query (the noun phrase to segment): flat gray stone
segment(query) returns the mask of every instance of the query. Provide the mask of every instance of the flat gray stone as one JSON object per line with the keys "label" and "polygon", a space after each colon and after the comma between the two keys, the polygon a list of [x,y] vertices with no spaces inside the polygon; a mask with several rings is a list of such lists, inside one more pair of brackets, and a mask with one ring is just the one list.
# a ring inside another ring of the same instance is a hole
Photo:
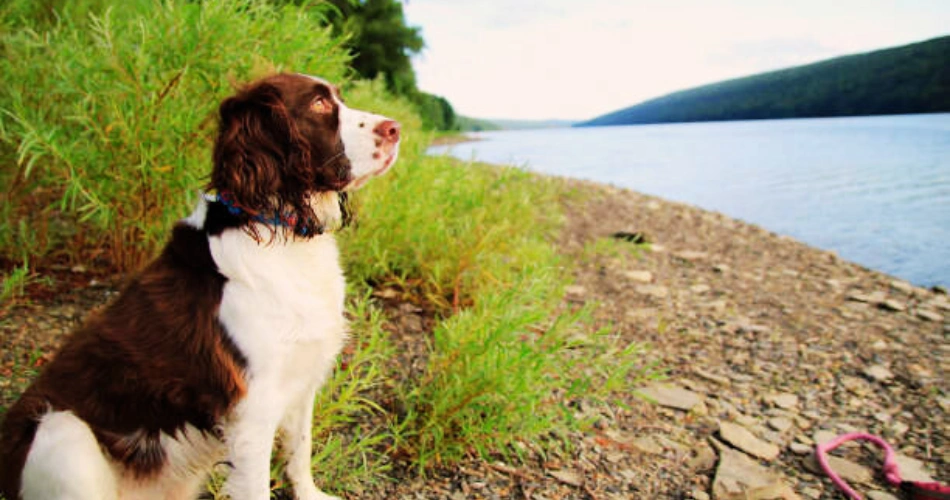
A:
{"label": "flat gray stone", "polygon": [[878,304],[886,300],[886,294],[880,291],[869,294],[865,294],[857,291],[853,291],[848,293],[846,297],[848,300],[858,302],[872,304]]}
{"label": "flat gray stone", "polygon": [[905,281],[897,280],[893,280],[890,284],[891,288],[900,292],[907,294],[913,294],[915,288],[911,284]]}
{"label": "flat gray stone", "polygon": [[669,294],[668,288],[663,286],[657,285],[649,285],[646,284],[642,285],[636,286],[635,291],[640,294],[649,296],[657,298],[666,298]]}
{"label": "flat gray stone", "polygon": [[944,317],[940,314],[929,310],[921,309],[916,312],[917,317],[926,321],[938,323],[943,321]]}
{"label": "flat gray stone", "polygon": [[767,423],[769,427],[778,432],[783,433],[790,429],[795,425],[791,419],[783,417],[773,417],[768,420]]}
{"label": "flat gray stone", "polygon": [[906,305],[893,299],[887,299],[877,304],[882,309],[893,312],[902,312],[906,310]]}
{"label": "flat gray stone", "polygon": [[698,488],[693,488],[690,493],[692,500],[709,500],[710,496],[706,492],[701,490]]}
{"label": "flat gray stone", "polygon": [[790,410],[797,408],[799,403],[799,399],[797,395],[786,393],[779,393],[767,397],[767,401],[779,408]]}
{"label": "flat gray stone", "polygon": [[549,471],[548,474],[558,480],[566,484],[578,487],[582,486],[583,482],[581,475],[573,471],[564,469],[564,470]]}
{"label": "flat gray stone", "polygon": [[798,442],[794,442],[789,445],[789,449],[794,453],[798,455],[807,455],[814,452],[814,447]]}
{"label": "flat gray stone", "polygon": [[778,447],[755,436],[746,428],[734,423],[719,421],[719,431],[722,439],[737,448],[753,456],[770,461],[778,457],[780,450]]}
{"label": "flat gray stone", "polygon": [[580,296],[586,294],[587,290],[583,286],[575,285],[570,285],[565,287],[565,292],[570,295]]}
{"label": "flat gray stone", "polygon": [[701,378],[722,385],[730,385],[731,381],[727,377],[719,375],[703,370],[702,368],[694,367],[692,372]]}
{"label": "flat gray stone", "polygon": [[636,449],[644,453],[659,455],[663,454],[664,450],[663,446],[650,436],[641,436],[632,440],[629,444]]}
{"label": "flat gray stone", "polygon": [[825,443],[829,442],[837,437],[839,434],[832,431],[826,430],[817,430],[812,437],[814,443],[819,444]]}
{"label": "flat gray stone", "polygon": [[895,376],[888,368],[883,365],[873,365],[866,368],[862,373],[868,378],[878,382],[884,382],[891,379]]}
{"label": "flat gray stone", "polygon": [[743,454],[725,447],[720,447],[720,458],[712,490],[714,500],[800,500],[799,496],[786,484],[782,478]]}
{"label": "flat gray stone", "polygon": [[634,270],[630,271],[627,271],[622,274],[631,280],[642,283],[651,283],[653,280],[653,275],[650,271],[642,270]]}
{"label": "flat gray stone", "polygon": [[889,493],[881,491],[869,491],[866,496],[870,500],[900,500],[899,497],[893,495]]}
{"label": "flat gray stone", "polygon": [[670,384],[657,384],[637,390],[637,393],[662,406],[681,410],[685,411],[689,411],[701,403],[704,399],[698,394]]}
{"label": "flat gray stone", "polygon": [[694,456],[689,461],[687,465],[691,470],[698,471],[707,471],[712,469],[716,466],[717,460],[717,456],[714,450],[708,445],[700,442],[694,450]]}
{"label": "flat gray stone", "polygon": [[895,454],[895,460],[897,463],[903,480],[922,482],[933,482],[934,480],[927,471],[924,463],[914,458],[900,454]]}
{"label": "flat gray stone", "polygon": [[[872,484],[874,473],[870,468],[833,455],[826,455],[830,467],[842,478],[853,486],[857,484]],[[804,465],[812,472],[822,476],[825,474],[814,455],[804,458]]]}
{"label": "flat gray stone", "polygon": [[691,251],[687,250],[674,253],[673,255],[678,258],[683,260],[691,262],[707,258],[707,253],[698,251]]}

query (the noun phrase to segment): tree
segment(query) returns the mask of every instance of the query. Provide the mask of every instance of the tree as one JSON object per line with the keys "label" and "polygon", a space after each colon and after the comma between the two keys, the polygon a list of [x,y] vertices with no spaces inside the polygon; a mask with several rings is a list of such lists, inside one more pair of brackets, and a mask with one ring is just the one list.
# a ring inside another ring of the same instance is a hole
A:
{"label": "tree", "polygon": [[458,130],[457,118],[451,105],[445,98],[420,91],[417,86],[415,75],[411,62],[411,56],[420,52],[425,45],[419,27],[407,26],[401,0],[327,0],[334,7],[326,16],[336,35],[346,37],[346,47],[355,55],[351,66],[362,78],[373,79],[382,76],[389,92],[406,97],[413,102],[426,128],[438,130]]}
{"label": "tree", "polygon": [[328,19],[336,35],[344,35],[348,38],[347,47],[356,55],[351,66],[364,78],[373,79],[382,74],[390,91],[399,95],[410,95],[417,90],[414,72],[411,63],[410,56],[423,50],[424,42],[418,27],[407,26],[401,3],[397,0],[328,0],[335,6],[337,11],[328,14]]}

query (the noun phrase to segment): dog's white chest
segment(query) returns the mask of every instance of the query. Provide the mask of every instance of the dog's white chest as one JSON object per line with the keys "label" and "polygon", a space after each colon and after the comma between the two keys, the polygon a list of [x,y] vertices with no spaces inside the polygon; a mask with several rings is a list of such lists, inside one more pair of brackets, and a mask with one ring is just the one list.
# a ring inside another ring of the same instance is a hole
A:
{"label": "dog's white chest", "polygon": [[228,280],[224,287],[219,313],[219,319],[248,362],[249,376],[260,375],[265,371],[282,379],[300,379],[312,372],[325,373],[342,347],[345,334],[345,322],[343,317],[345,284],[335,241],[332,236],[322,236],[307,240],[280,241],[269,244],[255,242],[242,231],[226,231],[219,236],[209,239],[212,255],[221,272]]}

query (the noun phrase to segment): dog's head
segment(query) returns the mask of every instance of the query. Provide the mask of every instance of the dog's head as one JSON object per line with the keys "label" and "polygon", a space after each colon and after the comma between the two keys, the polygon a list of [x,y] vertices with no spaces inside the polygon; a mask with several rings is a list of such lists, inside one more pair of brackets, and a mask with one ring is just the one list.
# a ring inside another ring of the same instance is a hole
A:
{"label": "dog's head", "polygon": [[250,83],[220,105],[220,127],[213,155],[214,166],[209,187],[230,198],[240,210],[245,223],[262,218],[278,217],[289,221],[295,236],[309,237],[323,232],[331,221],[320,204],[325,203],[330,193],[340,193],[333,200],[345,201],[345,192],[358,188],[371,178],[383,174],[392,166],[398,153],[400,134],[400,123],[382,116],[348,108],[344,103],[337,88],[322,79],[298,74],[278,74]]}

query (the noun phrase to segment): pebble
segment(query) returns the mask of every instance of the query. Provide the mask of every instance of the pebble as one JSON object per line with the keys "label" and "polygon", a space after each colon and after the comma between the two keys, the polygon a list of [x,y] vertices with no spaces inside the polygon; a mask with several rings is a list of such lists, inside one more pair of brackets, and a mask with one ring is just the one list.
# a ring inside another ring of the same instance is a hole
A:
{"label": "pebble", "polygon": [[836,438],[839,435],[835,432],[824,430],[818,430],[813,434],[812,441],[814,443],[821,444],[826,443]]}
{"label": "pebble", "polygon": [[909,426],[903,422],[897,421],[892,424],[889,429],[896,436],[901,436],[907,433],[909,429]]}
{"label": "pebble", "polygon": [[663,454],[664,448],[655,440],[650,436],[641,436],[631,441],[630,445],[636,449],[645,453],[659,455]]}
{"label": "pebble", "polygon": [[798,455],[807,455],[814,452],[814,447],[798,442],[793,442],[789,447],[790,451]]}
{"label": "pebble", "polygon": [[701,443],[693,450],[694,456],[688,463],[688,468],[697,471],[707,471],[712,469],[715,467],[717,460],[717,456],[714,450],[708,445]]}
{"label": "pebble", "polygon": [[693,488],[690,493],[690,497],[694,500],[710,500],[709,494],[702,490],[698,488]]}
{"label": "pebble", "polygon": [[926,321],[938,323],[943,321],[945,319],[942,315],[932,311],[923,309],[921,309],[916,312],[917,317],[921,319]]}
{"label": "pebble", "polygon": [[799,399],[797,395],[786,393],[780,393],[778,394],[774,394],[767,397],[767,401],[776,406],[783,409],[790,410],[798,407]]}
{"label": "pebble", "polygon": [[653,281],[653,276],[652,272],[644,270],[633,270],[624,272],[624,276],[625,276],[629,279],[642,283],[649,283]]}
{"label": "pebble", "polygon": [[655,298],[666,298],[669,294],[668,288],[664,286],[658,285],[640,285],[635,288],[637,293],[654,297]]}
{"label": "pebble", "polygon": [[882,303],[886,300],[886,293],[878,291],[870,294],[866,294],[859,292],[851,292],[847,294],[846,298],[852,301],[871,304],[878,304]]}
{"label": "pebble", "polygon": [[934,480],[925,468],[924,463],[914,458],[898,453],[894,457],[902,476],[903,480],[922,482],[933,482]]}
{"label": "pebble", "polygon": [[763,500],[768,499],[780,499],[791,500],[799,498],[779,476],[756,462],[742,453],[723,447],[720,451],[720,459],[713,485],[713,496],[716,500],[749,499]]}
{"label": "pebble", "polygon": [[748,427],[754,426],[758,424],[758,420],[754,417],[749,416],[744,414],[739,414],[734,417],[735,424],[736,423],[743,426]]}
{"label": "pebble", "polygon": [[564,470],[548,471],[548,474],[558,480],[564,483],[572,486],[579,487],[583,484],[583,480],[580,474],[570,470]]}
{"label": "pebble", "polygon": [[[846,459],[831,455],[826,455],[829,465],[840,477],[853,484],[870,484],[873,480],[873,471],[869,468]],[[805,458],[804,462],[805,466],[812,472],[823,476],[825,474],[814,455]]]}
{"label": "pebble", "polygon": [[691,251],[687,250],[674,253],[674,257],[676,257],[685,261],[691,262],[704,259],[708,256],[705,252],[697,251]]}
{"label": "pebble", "polygon": [[794,424],[791,419],[786,418],[782,417],[774,417],[769,419],[767,423],[769,427],[778,432],[782,433],[787,431],[792,428]]}
{"label": "pebble", "polygon": [[893,373],[884,365],[873,365],[866,368],[863,372],[864,375],[870,379],[879,382],[886,382],[894,377]]}
{"label": "pebble", "polygon": [[762,440],[755,436],[747,429],[739,425],[728,422],[719,421],[719,433],[723,440],[743,451],[761,459],[771,461],[778,457],[780,450],[777,446]]}
{"label": "pebble", "polygon": [[803,488],[801,491],[802,495],[808,498],[817,500],[821,497],[822,491],[816,488],[812,488]]}
{"label": "pebble", "polygon": [[866,496],[870,500],[899,500],[899,497],[893,495],[889,493],[881,491],[875,491],[869,491]]}
{"label": "pebble", "polygon": [[727,307],[728,303],[724,300],[720,299],[720,300],[711,301],[700,305],[702,307],[716,311],[724,311]]}
{"label": "pebble", "polygon": [[722,385],[730,385],[730,380],[726,377],[714,374],[700,368],[694,367],[692,372],[701,378]]}
{"label": "pebble", "polygon": [[668,384],[658,384],[643,388],[635,391],[662,406],[685,411],[689,411],[702,402],[702,397],[698,394],[676,386]]}
{"label": "pebble", "polygon": [[902,312],[906,310],[906,306],[902,303],[892,299],[887,299],[877,304],[882,309],[893,312]]}
{"label": "pebble", "polygon": [[709,285],[702,284],[691,285],[690,290],[691,292],[697,294],[703,294],[708,292],[712,289]]}
{"label": "pebble", "polygon": [[577,285],[570,285],[565,287],[565,292],[570,295],[579,296],[586,295],[587,291],[585,287]]}
{"label": "pebble", "polygon": [[898,280],[893,280],[890,284],[891,288],[900,292],[910,295],[914,293],[914,288],[911,284],[904,281]]}

